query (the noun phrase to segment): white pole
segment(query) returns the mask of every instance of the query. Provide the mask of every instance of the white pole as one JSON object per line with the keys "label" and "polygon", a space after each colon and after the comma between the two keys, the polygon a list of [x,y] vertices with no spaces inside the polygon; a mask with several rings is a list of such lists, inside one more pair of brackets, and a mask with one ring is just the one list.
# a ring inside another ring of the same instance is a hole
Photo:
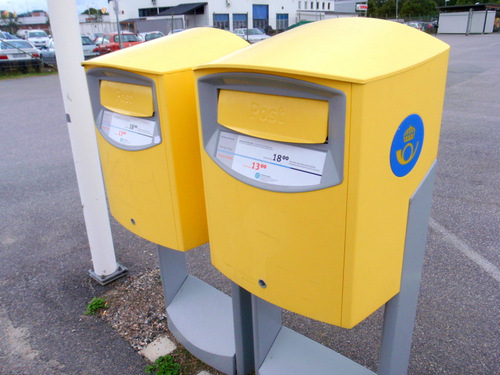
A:
{"label": "white pole", "polygon": [[122,49],[123,49],[122,38],[122,33],[119,20],[119,7],[118,0],[114,0],[113,3],[113,8],[115,12],[117,28],[119,44],[119,48]]}
{"label": "white pole", "polygon": [[67,1],[53,0],[48,0],[48,5],[51,23],[52,34],[54,38],[57,58],[60,82],[78,184],[94,270],[89,272],[98,281],[104,284],[117,278],[116,274],[122,269],[116,262],[106,201],[93,122],[94,124],[84,69],[80,63],[84,60],[76,4],[76,0]]}

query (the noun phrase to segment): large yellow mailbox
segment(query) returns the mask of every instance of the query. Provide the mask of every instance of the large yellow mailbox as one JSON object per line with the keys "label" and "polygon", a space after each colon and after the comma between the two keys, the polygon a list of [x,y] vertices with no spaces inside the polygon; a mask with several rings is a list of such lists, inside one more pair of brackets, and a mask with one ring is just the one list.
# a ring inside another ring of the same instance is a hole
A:
{"label": "large yellow mailbox", "polygon": [[198,93],[202,157],[212,261],[215,267],[236,283],[257,296],[276,305],[317,320],[348,328],[354,326],[399,292],[409,200],[437,157],[437,153],[449,50],[448,45],[422,32],[394,22],[360,18],[346,18],[316,22],[294,29],[195,69]]}
{"label": "large yellow mailbox", "polygon": [[111,213],[125,227],[140,236],[160,245],[177,250],[185,251],[208,242],[198,139],[192,66],[208,62],[247,45],[242,39],[226,31],[208,28],[196,28],[93,59],[84,63],[86,70],[97,132],[98,146]]}

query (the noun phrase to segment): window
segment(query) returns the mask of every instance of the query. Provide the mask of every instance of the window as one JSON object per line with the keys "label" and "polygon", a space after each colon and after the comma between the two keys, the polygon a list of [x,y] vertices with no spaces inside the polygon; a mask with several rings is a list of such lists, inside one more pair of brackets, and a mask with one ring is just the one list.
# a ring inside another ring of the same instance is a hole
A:
{"label": "window", "polygon": [[248,15],[246,14],[233,14],[233,30],[243,28],[247,28],[248,26]]}
{"label": "window", "polygon": [[289,18],[288,14],[277,14],[276,27],[276,29],[281,30],[282,30],[286,29],[289,25]]}
{"label": "window", "polygon": [[301,9],[301,1],[298,1],[298,9]]}
{"label": "window", "polygon": [[[134,34],[121,34],[121,41],[124,42],[136,42],[140,41],[138,37]],[[119,41],[119,37],[120,36],[116,35],[114,37],[114,42],[118,43]]]}
{"label": "window", "polygon": [[146,8],[138,9],[139,15],[139,17],[144,17],[157,15],[158,13],[158,8],[154,7],[155,8]]}
{"label": "window", "polygon": [[28,48],[32,49],[33,47],[29,42],[21,40],[10,40],[8,41],[1,41],[0,44],[0,49],[9,49],[24,48]]}
{"label": "window", "polygon": [[46,35],[45,31],[39,30],[35,31],[29,31],[28,33],[28,37],[47,37],[47,33]]}
{"label": "window", "polygon": [[213,18],[213,27],[225,30],[229,30],[229,14],[218,14],[214,13]]}
{"label": "window", "polygon": [[258,28],[264,30],[269,24],[269,18],[268,5],[260,5],[257,4],[253,5],[253,26],[254,28]]}
{"label": "window", "polygon": [[94,45],[94,44],[90,38],[86,36],[81,36],[82,44],[83,45]]}

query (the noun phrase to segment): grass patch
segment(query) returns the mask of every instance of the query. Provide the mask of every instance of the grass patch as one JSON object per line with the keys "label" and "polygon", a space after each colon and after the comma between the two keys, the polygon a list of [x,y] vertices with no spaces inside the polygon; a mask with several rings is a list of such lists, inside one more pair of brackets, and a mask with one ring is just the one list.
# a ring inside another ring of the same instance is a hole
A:
{"label": "grass patch", "polygon": [[175,362],[173,357],[171,355],[167,355],[158,358],[153,364],[146,367],[146,373],[150,374],[161,375],[179,375],[181,370],[181,366]]}
{"label": "grass patch", "polygon": [[44,68],[41,72],[37,72],[33,70],[29,69],[28,70],[24,72],[20,70],[12,70],[1,72],[0,73],[0,80],[23,78],[29,77],[42,76],[57,74],[57,70],[53,68]]}
{"label": "grass patch", "polygon": [[89,303],[87,306],[86,312],[83,314],[88,315],[93,315],[99,310],[106,307],[107,304],[103,298],[100,298],[94,297]]}

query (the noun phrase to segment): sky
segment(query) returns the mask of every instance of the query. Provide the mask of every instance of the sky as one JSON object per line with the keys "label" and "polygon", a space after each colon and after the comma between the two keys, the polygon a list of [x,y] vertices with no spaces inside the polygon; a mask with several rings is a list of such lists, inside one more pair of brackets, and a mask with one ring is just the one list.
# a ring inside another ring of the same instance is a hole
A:
{"label": "sky", "polygon": [[[46,0],[0,0],[0,10],[7,10],[11,12],[15,11],[19,14],[34,10],[44,10],[48,12],[48,6]],[[87,7],[92,7],[98,9],[104,8],[108,8],[108,0],[59,0],[62,1],[76,1],[78,12],[80,13],[87,9]]]}

